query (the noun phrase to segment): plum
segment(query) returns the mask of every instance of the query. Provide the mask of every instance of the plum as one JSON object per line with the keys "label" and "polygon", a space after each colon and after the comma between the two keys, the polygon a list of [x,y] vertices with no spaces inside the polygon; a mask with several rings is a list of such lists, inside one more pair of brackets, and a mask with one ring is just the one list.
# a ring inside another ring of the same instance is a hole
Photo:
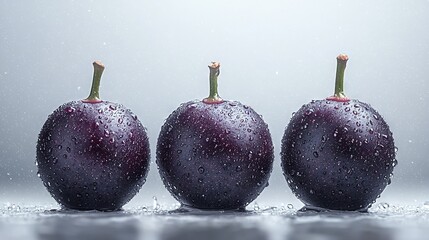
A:
{"label": "plum", "polygon": [[343,91],[343,78],[348,56],[341,53],[337,58],[337,66],[335,94],[327,99],[313,101],[301,107],[292,117],[286,129],[282,140],[281,151],[281,163],[284,175],[289,186],[293,192],[308,208],[318,209],[366,211],[391,181],[392,173],[397,162],[395,158],[396,150],[393,137],[388,125],[378,112],[368,104],[354,99],[347,98]]}
{"label": "plum", "polygon": [[83,100],[65,103],[53,112],[48,118],[40,132],[37,144],[37,157],[38,175],[53,198],[61,205],[66,208],[81,210],[98,210],[107,211],[118,210],[134,196],[145,182],[150,163],[150,152],[148,138],[145,127],[141,123],[135,114],[121,104],[99,100],[99,88],[101,76],[105,66],[97,60],[94,64],[94,74],[92,88],[89,97]]}
{"label": "plum", "polygon": [[166,120],[161,129],[157,144],[156,161],[164,184],[168,190],[183,206],[202,209],[225,210],[242,209],[257,197],[268,184],[274,157],[272,139],[267,125],[259,115],[252,108],[237,101],[230,101],[224,100],[218,95],[217,86],[217,80],[220,70],[220,63],[214,62],[209,65],[210,73],[210,96],[200,101],[191,101],[180,105]]}

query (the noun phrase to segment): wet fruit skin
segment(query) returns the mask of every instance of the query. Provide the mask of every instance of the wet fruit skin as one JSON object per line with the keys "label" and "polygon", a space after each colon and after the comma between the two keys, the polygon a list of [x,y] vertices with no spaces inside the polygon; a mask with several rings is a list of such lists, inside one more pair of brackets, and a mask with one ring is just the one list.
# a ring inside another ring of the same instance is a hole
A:
{"label": "wet fruit skin", "polygon": [[50,194],[62,205],[67,208],[82,210],[118,210],[137,193],[145,181],[149,167],[150,157],[148,138],[144,127],[133,113],[122,105],[106,101],[91,103],[80,101],[74,101],[62,105],[49,116],[40,133],[37,145],[37,163],[40,177]]}
{"label": "wet fruit skin", "polygon": [[394,166],[396,165],[394,140],[388,125],[377,111],[367,104],[356,100],[345,101],[317,100],[303,106],[299,111],[295,113],[285,131],[282,141],[281,155],[283,172],[290,187],[297,197],[310,207],[339,210],[364,210],[370,206],[390,182]]}
{"label": "wet fruit skin", "polygon": [[208,104],[201,101],[192,101],[183,104],[170,115],[162,127],[157,144],[157,162],[162,180],[169,191],[182,205],[204,209],[234,209],[243,208],[257,197],[268,184],[268,180],[272,169],[273,157],[273,145],[267,125],[257,113],[251,108],[235,101],[225,101],[215,104]]}

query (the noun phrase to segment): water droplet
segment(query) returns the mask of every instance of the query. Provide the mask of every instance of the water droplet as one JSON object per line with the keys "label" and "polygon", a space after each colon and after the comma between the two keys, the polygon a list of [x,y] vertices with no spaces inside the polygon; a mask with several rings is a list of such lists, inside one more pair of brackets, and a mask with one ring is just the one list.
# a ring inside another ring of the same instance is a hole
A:
{"label": "water droplet", "polygon": [[67,113],[71,113],[75,112],[76,109],[72,107],[66,107],[65,110]]}
{"label": "water droplet", "polygon": [[157,199],[156,196],[153,196],[152,200],[153,198],[153,210],[157,211],[158,209],[159,211],[160,205],[161,204],[159,204]]}
{"label": "water droplet", "polygon": [[387,181],[387,184],[390,185],[392,181],[392,179],[390,177]]}
{"label": "water droplet", "polygon": [[387,209],[391,206],[387,203],[380,203],[381,208],[383,209]]}
{"label": "water droplet", "polygon": [[350,110],[349,106],[348,108],[347,106],[345,109],[346,112],[349,112]]}
{"label": "water droplet", "polygon": [[294,209],[294,208],[293,204],[287,204],[287,208],[290,209]]}
{"label": "water droplet", "polygon": [[378,116],[374,114],[374,116],[373,114],[374,119],[378,120],[380,118]]}
{"label": "water droplet", "polygon": [[105,137],[109,137],[110,136],[110,132],[106,129],[104,131],[104,135]]}
{"label": "water droplet", "polygon": [[314,157],[317,158],[319,157],[319,155],[317,151],[314,151],[313,154]]}
{"label": "water droplet", "polygon": [[242,167],[240,165],[236,167],[236,172],[241,172],[242,171]]}
{"label": "water droplet", "polygon": [[260,209],[260,208],[257,202],[255,202],[254,205],[253,210],[255,211],[259,211]]}
{"label": "water droplet", "polygon": [[304,114],[307,116],[311,115],[314,111],[311,107],[310,109],[307,109]]}
{"label": "water droplet", "polygon": [[315,193],[314,190],[310,189],[309,193],[310,191],[310,194],[314,194]]}
{"label": "water droplet", "polygon": [[119,124],[122,124],[123,122],[123,118],[119,118],[118,121]]}
{"label": "water droplet", "polygon": [[109,107],[111,110],[115,110],[118,108],[114,105],[109,105]]}
{"label": "water droplet", "polygon": [[204,173],[205,169],[203,167],[199,167],[198,170],[199,173],[202,174]]}

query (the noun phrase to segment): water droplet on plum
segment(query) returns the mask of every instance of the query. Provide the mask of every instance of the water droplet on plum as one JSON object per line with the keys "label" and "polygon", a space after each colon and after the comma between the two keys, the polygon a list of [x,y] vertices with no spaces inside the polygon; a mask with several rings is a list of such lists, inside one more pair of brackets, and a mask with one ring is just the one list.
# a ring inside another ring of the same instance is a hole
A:
{"label": "water droplet on plum", "polygon": [[65,111],[68,113],[74,113],[76,109],[73,107],[69,107],[71,106],[67,107],[66,106]]}

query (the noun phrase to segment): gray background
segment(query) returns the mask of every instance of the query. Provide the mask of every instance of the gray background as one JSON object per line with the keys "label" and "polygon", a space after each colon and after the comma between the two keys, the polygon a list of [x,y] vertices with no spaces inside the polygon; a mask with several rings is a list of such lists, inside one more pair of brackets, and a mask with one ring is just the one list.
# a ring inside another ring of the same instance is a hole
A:
{"label": "gray background", "polygon": [[62,103],[85,98],[90,90],[92,71],[92,61],[99,59],[106,65],[101,88],[101,99],[122,103],[135,112],[149,131],[152,155],[151,170],[146,184],[128,206],[152,204],[152,197],[156,196],[163,205],[176,203],[162,185],[154,161],[156,140],[163,121],[180,103],[206,97],[208,90],[208,62],[215,60],[222,62],[222,71],[219,82],[220,93],[223,98],[237,100],[251,106],[264,117],[270,128],[275,146],[276,158],[270,184],[257,200],[260,205],[300,204],[287,186],[280,169],[280,139],[292,113],[311,100],[325,98],[333,93],[336,56],[340,53],[347,53],[350,57],[346,74],[346,92],[348,96],[369,103],[381,113],[390,126],[399,150],[397,156],[399,163],[394,172],[395,177],[379,201],[406,204],[420,204],[428,199],[429,163],[426,158],[429,152],[427,121],[429,114],[427,109],[429,88],[429,0],[402,1],[398,0],[385,1],[373,0],[349,1],[330,0],[292,1],[232,1],[228,0],[206,1],[197,0],[187,1],[148,0],[144,1],[14,1],[0,0],[0,203],[11,202],[21,204],[44,204],[55,203],[36,176],[35,149],[38,132],[49,114]]}

